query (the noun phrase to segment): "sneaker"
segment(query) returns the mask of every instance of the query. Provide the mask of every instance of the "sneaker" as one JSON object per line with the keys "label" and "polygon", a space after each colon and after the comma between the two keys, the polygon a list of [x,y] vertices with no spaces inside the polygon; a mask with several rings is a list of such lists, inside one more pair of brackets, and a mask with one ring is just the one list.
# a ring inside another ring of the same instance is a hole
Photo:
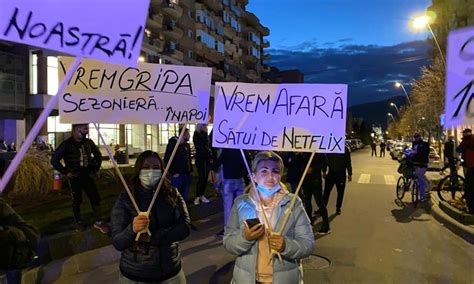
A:
{"label": "sneaker", "polygon": [[222,230],[215,235],[218,237],[223,237],[224,235],[224,229]]}
{"label": "sneaker", "polygon": [[200,197],[201,202],[206,204],[210,203],[210,199],[209,201],[204,195]]}
{"label": "sneaker", "polygon": [[82,222],[77,222],[76,225],[75,231],[77,232],[81,232],[85,231],[86,227]]}
{"label": "sneaker", "polygon": [[315,234],[320,235],[326,235],[332,232],[331,231],[329,228],[322,228]]}
{"label": "sneaker", "polygon": [[198,197],[196,197],[194,201],[194,205],[199,206],[200,204],[200,198]]}
{"label": "sneaker", "polygon": [[94,228],[95,228],[101,232],[103,234],[108,234],[110,230],[110,229],[107,223],[100,221],[99,222],[95,222],[94,224]]}
{"label": "sneaker", "polygon": [[341,215],[341,209],[337,209],[336,212],[337,215]]}

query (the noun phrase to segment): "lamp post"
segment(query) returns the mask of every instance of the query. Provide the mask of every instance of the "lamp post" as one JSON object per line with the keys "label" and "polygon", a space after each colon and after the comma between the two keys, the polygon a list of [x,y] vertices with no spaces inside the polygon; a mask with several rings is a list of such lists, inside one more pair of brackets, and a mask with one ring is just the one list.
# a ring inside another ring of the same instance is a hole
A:
{"label": "lamp post", "polygon": [[438,41],[432,29],[430,24],[431,18],[426,15],[422,15],[424,16],[419,16],[414,18],[412,21],[412,26],[416,29],[421,29],[427,27],[433,37],[441,57],[445,69],[446,71],[446,62],[445,58]]}
{"label": "lamp post", "polygon": [[392,118],[393,122],[395,122],[395,120],[393,116],[389,111],[387,114],[387,116],[388,116]]}
{"label": "lamp post", "polygon": [[399,117],[400,117],[400,113],[398,108],[396,104],[392,102],[390,102],[390,106],[394,107],[396,110]]}
{"label": "lamp post", "polygon": [[395,87],[400,88],[402,88],[403,91],[406,96],[408,102],[411,106],[411,102],[410,100],[407,92],[405,88],[404,87],[403,83],[401,83],[397,81],[396,83],[395,81]]}

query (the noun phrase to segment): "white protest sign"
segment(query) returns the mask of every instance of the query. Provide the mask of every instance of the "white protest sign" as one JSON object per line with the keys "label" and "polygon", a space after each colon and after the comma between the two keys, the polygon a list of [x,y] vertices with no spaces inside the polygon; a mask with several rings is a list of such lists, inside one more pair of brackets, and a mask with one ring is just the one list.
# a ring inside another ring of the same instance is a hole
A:
{"label": "white protest sign", "polygon": [[451,127],[474,124],[474,104],[472,101],[474,98],[474,89],[473,85],[474,81],[474,27],[467,28],[453,31],[448,35],[447,59],[446,86],[445,107],[445,127]]}
{"label": "white protest sign", "polygon": [[335,153],[344,153],[347,98],[347,85],[341,84],[270,84],[224,83],[218,82],[216,86],[216,99],[214,111],[213,146],[220,148],[229,148],[262,150]]}
{"label": "white protest sign", "polygon": [[39,47],[62,52],[80,57],[87,57],[122,64],[135,66],[140,52],[145,22],[149,6],[149,0],[38,0],[0,0],[0,39]]}
{"label": "white protest sign", "polygon": [[[207,123],[208,119],[212,68],[141,63],[135,68],[112,64],[94,60],[83,60],[69,82],[64,93],[60,94],[59,103],[59,112],[62,123],[88,123],[93,122],[112,123],[150,124],[157,123]],[[59,62],[59,80],[61,80],[74,59],[67,57],[60,57]]]}

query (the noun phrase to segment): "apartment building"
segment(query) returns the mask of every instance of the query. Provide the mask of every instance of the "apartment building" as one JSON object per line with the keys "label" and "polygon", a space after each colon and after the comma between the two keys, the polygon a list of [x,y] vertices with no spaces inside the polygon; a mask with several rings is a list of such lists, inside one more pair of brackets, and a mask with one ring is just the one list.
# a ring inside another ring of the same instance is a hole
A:
{"label": "apartment building", "polygon": [[[269,57],[264,51],[270,44],[264,37],[269,35],[269,29],[261,24],[257,16],[245,10],[249,0],[151,0],[142,44],[141,61],[152,63],[212,67],[213,72],[212,79],[213,83],[219,81],[265,82],[261,75],[271,70],[264,62]],[[0,76],[0,87],[6,85],[9,90],[0,89],[0,139],[20,143],[46,105],[52,95],[55,95],[58,88],[57,72],[58,66],[56,54],[43,50],[32,48],[17,49],[18,45],[0,42],[0,61],[15,62],[20,70],[2,68],[0,71],[15,77],[16,89],[2,81]],[[130,152],[148,149],[162,152],[169,138],[177,132],[177,125],[164,124],[156,125],[132,125],[100,124],[100,130],[108,144],[129,145]],[[51,115],[38,136],[55,146],[68,136],[71,128],[70,124],[60,124],[57,109]],[[98,132],[91,126],[89,137],[99,143]],[[194,126],[190,124],[190,131],[194,132]],[[213,109],[213,98],[211,98],[211,109]],[[15,99],[10,99],[13,92]],[[6,113],[7,108],[12,110]]]}

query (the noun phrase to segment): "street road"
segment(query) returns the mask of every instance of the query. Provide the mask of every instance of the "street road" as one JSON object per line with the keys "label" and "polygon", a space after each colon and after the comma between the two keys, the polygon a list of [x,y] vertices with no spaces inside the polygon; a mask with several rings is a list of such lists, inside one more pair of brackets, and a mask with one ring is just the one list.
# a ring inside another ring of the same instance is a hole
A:
{"label": "street road", "polygon": [[[370,151],[367,149],[352,153],[354,177],[352,182],[348,183],[341,215],[335,215],[336,188],[332,193],[329,206],[332,233],[322,237],[317,237],[314,255],[304,261],[305,273],[305,283],[474,283],[474,247],[441,225],[426,212],[426,205],[414,210],[407,197],[405,205],[395,201],[395,185],[398,175],[396,171],[398,164],[390,159],[389,154],[384,158],[370,157]],[[222,240],[214,235],[222,228],[222,214],[217,214],[195,223],[199,230],[191,235],[180,247],[188,283],[230,283],[234,257],[226,252],[222,247]],[[115,283],[118,275],[118,264],[114,263],[95,270],[60,279],[57,283]],[[316,224],[315,233],[321,224]]]}

